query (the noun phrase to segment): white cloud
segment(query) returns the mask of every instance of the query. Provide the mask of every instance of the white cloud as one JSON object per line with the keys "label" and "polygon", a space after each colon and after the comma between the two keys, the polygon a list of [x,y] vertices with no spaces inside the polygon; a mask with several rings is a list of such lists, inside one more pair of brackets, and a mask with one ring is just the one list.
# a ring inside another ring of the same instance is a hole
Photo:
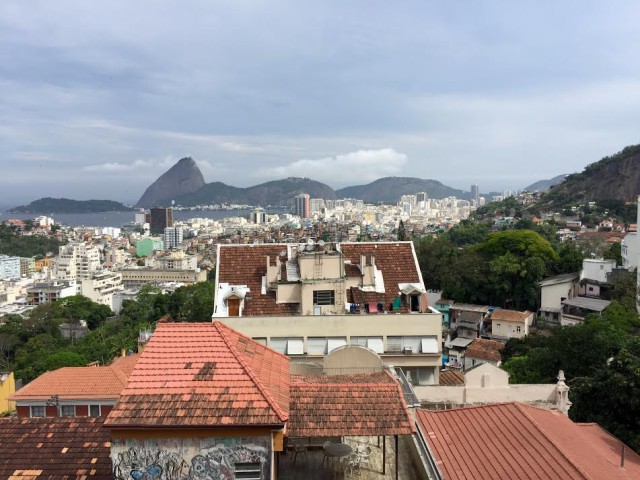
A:
{"label": "white cloud", "polygon": [[259,173],[261,177],[272,178],[282,178],[291,176],[306,177],[334,185],[352,183],[366,183],[385,176],[390,176],[400,173],[407,160],[407,156],[390,147],[374,150],[360,150],[335,156],[316,159],[301,159],[286,165],[263,169]]}
{"label": "white cloud", "polygon": [[143,172],[148,173],[149,171],[156,172],[162,169],[165,170],[169,168],[176,163],[176,159],[170,156],[168,156],[163,159],[140,159],[130,163],[109,162],[85,166],[82,170],[88,172],[118,173],[123,172]]}

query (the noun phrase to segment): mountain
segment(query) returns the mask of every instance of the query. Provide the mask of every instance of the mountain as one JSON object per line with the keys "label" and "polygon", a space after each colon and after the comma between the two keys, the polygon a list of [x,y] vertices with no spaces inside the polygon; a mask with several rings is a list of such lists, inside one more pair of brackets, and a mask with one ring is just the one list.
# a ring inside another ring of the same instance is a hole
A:
{"label": "mountain", "polygon": [[562,183],[566,178],[569,174],[562,174],[557,176],[550,179],[544,180],[540,180],[522,189],[523,191],[532,192],[543,192],[548,191],[551,187],[556,186]]}
{"label": "mountain", "polygon": [[148,208],[157,205],[166,205],[178,197],[196,192],[205,185],[204,177],[195,162],[191,157],[185,157],[180,160],[148,187],[136,205],[138,207],[143,207]]}
{"label": "mountain", "polygon": [[306,178],[290,177],[282,180],[272,181],[246,188],[233,187],[220,182],[215,182],[203,185],[199,190],[190,194],[182,195],[175,198],[176,203],[185,206],[190,206],[206,204],[215,204],[230,203],[267,206],[272,205],[277,206],[289,204],[294,196],[301,193],[307,193],[313,198],[336,199],[336,194],[328,185]]}
{"label": "mountain", "polygon": [[421,192],[426,192],[430,198],[439,199],[451,196],[469,199],[471,193],[449,187],[436,180],[407,177],[384,177],[366,185],[352,186],[343,188],[336,191],[337,198],[355,198],[370,202],[396,203],[402,195],[409,195]]}
{"label": "mountain", "polygon": [[542,197],[536,206],[542,209],[553,208],[560,208],[567,205],[591,201],[609,201],[630,202],[635,201],[637,196],[640,192],[640,145],[627,146],[621,151],[611,156],[605,157],[599,161],[588,165],[583,172],[569,175],[564,182],[552,189]]}
{"label": "mountain", "polygon": [[113,211],[130,211],[134,209],[121,203],[109,200],[91,200],[81,201],[64,198],[56,198],[46,197],[32,202],[25,206],[19,206],[9,210],[9,213],[42,213],[46,214],[55,213],[91,213]]}

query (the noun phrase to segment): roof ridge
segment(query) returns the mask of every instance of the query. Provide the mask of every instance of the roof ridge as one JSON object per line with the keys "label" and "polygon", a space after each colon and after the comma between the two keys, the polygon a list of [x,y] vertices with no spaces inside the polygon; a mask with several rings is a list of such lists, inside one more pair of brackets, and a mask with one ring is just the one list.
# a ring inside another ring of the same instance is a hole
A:
{"label": "roof ridge", "polygon": [[[277,401],[273,399],[271,394],[261,383],[247,363],[245,361],[242,354],[237,350],[228,337],[227,333],[224,329],[229,329],[235,332],[240,333],[223,324],[223,323],[217,320],[212,323],[214,327],[218,332],[225,343],[252,381],[256,387],[265,398],[280,420],[283,422],[287,421],[289,417],[281,408]],[[224,328],[220,328],[221,325]]]}
{"label": "roof ridge", "polygon": [[532,424],[544,437],[548,441],[555,447],[559,454],[563,457],[586,479],[591,479],[592,477],[585,472],[560,446],[557,442],[555,442],[530,414],[525,407],[534,408],[541,411],[547,412],[551,412],[551,410],[546,410],[541,408],[529,406],[519,402],[513,402],[513,404]]}
{"label": "roof ridge", "polygon": [[108,366],[107,366],[114,374],[119,381],[120,381],[124,389],[127,385],[128,381],[128,376],[119,368],[112,364]]}

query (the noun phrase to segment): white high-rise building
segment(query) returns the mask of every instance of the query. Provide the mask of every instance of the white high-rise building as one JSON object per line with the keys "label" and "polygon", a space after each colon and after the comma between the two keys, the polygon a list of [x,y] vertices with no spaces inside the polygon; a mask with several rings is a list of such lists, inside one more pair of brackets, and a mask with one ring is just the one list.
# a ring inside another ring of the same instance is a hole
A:
{"label": "white high-rise building", "polygon": [[90,278],[81,280],[81,294],[89,298],[93,301],[107,306],[113,310],[113,294],[120,291],[124,290],[121,273],[104,271],[105,272],[94,274]]}
{"label": "white high-rise building", "polygon": [[59,247],[59,255],[55,258],[53,272],[53,277],[60,280],[72,280],[88,278],[96,271],[100,268],[100,251],[98,247],[80,242],[81,243],[72,243]]}
{"label": "white high-rise building", "polygon": [[4,255],[0,255],[0,280],[13,280],[21,278],[20,257],[16,257]]}
{"label": "white high-rise building", "polygon": [[183,232],[181,228],[175,227],[168,227],[164,229],[164,243],[165,249],[169,249],[176,248],[183,240]]}

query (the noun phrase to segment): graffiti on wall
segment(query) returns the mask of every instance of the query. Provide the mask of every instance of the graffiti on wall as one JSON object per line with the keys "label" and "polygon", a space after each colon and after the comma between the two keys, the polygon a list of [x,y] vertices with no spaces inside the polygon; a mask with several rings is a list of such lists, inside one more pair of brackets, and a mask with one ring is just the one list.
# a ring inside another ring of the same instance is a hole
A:
{"label": "graffiti on wall", "polygon": [[129,439],[113,439],[111,453],[114,478],[118,480],[233,480],[236,464],[254,464],[260,466],[261,480],[270,480],[271,464],[270,437],[226,437],[224,438],[209,438]]}

